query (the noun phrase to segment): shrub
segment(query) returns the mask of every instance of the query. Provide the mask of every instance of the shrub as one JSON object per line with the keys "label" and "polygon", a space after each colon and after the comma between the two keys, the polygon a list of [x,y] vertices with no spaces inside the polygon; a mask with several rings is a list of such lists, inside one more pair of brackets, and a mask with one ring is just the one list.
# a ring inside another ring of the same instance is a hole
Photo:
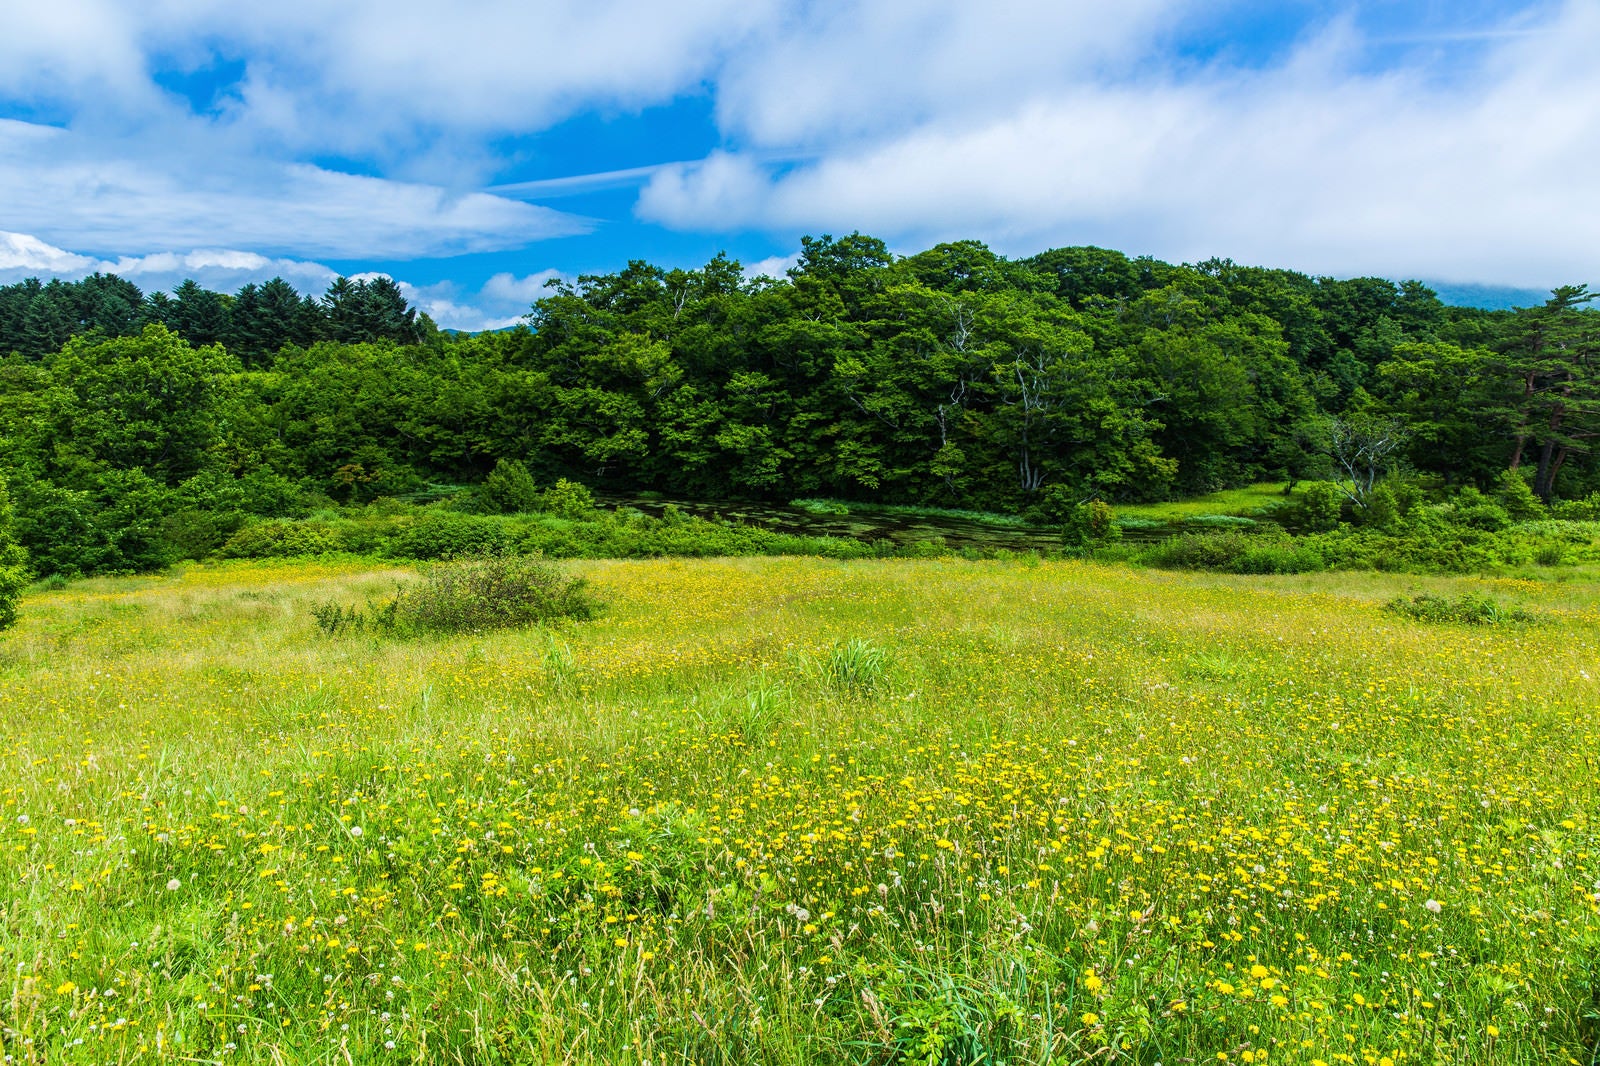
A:
{"label": "shrub", "polygon": [[1308,486],[1302,494],[1297,506],[1292,509],[1285,509],[1286,516],[1293,523],[1309,532],[1326,532],[1338,527],[1342,512],[1343,499],[1337,489],[1327,482],[1318,482]]}
{"label": "shrub", "polygon": [[162,521],[162,536],[168,547],[168,555],[174,559],[201,559],[220,549],[243,525],[246,516],[236,511],[226,512],[186,509],[167,515]]}
{"label": "shrub", "polygon": [[1092,549],[1106,545],[1121,538],[1124,529],[1117,524],[1112,507],[1101,500],[1097,499],[1072,506],[1062,524],[1063,543],[1069,548]]}
{"label": "shrub", "polygon": [[343,546],[338,531],[325,523],[270,520],[244,525],[232,534],[219,549],[219,554],[226,558],[280,558],[318,555],[342,550]]}
{"label": "shrub", "polygon": [[1315,549],[1284,536],[1252,535],[1231,531],[1197,534],[1186,534],[1167,539],[1145,552],[1141,558],[1147,564],[1170,569],[1206,570],[1245,574],[1281,574],[1309,572],[1323,569],[1326,561]]}
{"label": "shrub", "polygon": [[1536,616],[1522,609],[1503,607],[1489,597],[1466,594],[1454,600],[1430,594],[1423,594],[1410,598],[1398,597],[1385,604],[1381,610],[1426,623],[1439,624],[1485,625],[1505,623],[1530,623],[1536,621]]}
{"label": "shrub", "polygon": [[1071,525],[1075,518],[1075,512],[1080,505],[1065,485],[1051,484],[1038,491],[1024,510],[1024,517],[1035,524],[1044,525]]}
{"label": "shrub", "polygon": [[422,560],[436,560],[504,553],[511,548],[512,540],[503,522],[488,517],[438,512],[431,513],[395,534],[389,542],[387,554],[395,558]]}
{"label": "shrub", "polygon": [[562,478],[542,494],[540,505],[542,510],[559,517],[574,519],[580,519],[592,516],[595,506],[593,494],[587,487],[579,483]]}
{"label": "shrub", "polygon": [[492,513],[514,513],[537,510],[541,503],[541,493],[526,466],[519,460],[502,458],[479,487],[477,495],[483,510]]}
{"label": "shrub", "polygon": [[1532,490],[1528,482],[1519,471],[1509,469],[1502,472],[1495,483],[1495,498],[1514,521],[1534,520],[1547,517],[1546,508]]}
{"label": "shrub", "polygon": [[1593,521],[1600,520],[1600,492],[1595,492],[1581,500],[1563,501],[1554,506],[1552,514],[1554,518],[1572,521]]}
{"label": "shrub", "polygon": [[1453,501],[1454,511],[1452,518],[1457,524],[1491,532],[1504,529],[1511,524],[1512,518],[1504,507],[1475,488],[1469,486],[1461,489]]}
{"label": "shrub", "polygon": [[593,617],[599,604],[589,593],[584,578],[571,578],[538,556],[501,556],[464,559],[431,568],[421,583],[404,588],[397,597],[397,623],[399,627],[434,632],[468,632],[504,628],[518,628],[565,619],[586,620]]}
{"label": "shrub", "polygon": [[1367,497],[1365,506],[1360,513],[1360,522],[1363,528],[1383,530],[1391,530],[1398,524],[1401,514],[1399,504],[1393,489],[1386,483],[1377,486]]}
{"label": "shrub", "polygon": [[582,578],[571,578],[536,556],[494,556],[460,559],[430,567],[421,581],[402,586],[390,600],[370,603],[363,609],[330,601],[311,608],[317,627],[330,637],[363,631],[400,636],[422,633],[471,633],[497,629],[522,628],[564,620],[586,620],[593,617],[599,606]]}

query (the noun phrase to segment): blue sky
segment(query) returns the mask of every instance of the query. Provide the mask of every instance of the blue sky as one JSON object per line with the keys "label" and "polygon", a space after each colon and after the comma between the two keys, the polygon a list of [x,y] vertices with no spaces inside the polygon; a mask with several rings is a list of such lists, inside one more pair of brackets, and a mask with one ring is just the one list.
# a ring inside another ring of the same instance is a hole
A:
{"label": "blue sky", "polygon": [[1337,276],[1368,274],[1531,290],[1600,279],[1600,213],[1593,210],[1600,142],[1600,2],[1221,0],[780,2],[776,0],[379,2],[235,4],[214,0],[55,0],[48,4],[7,2],[0,52],[0,281],[116,269],[149,290],[192,276],[223,291],[278,274],[315,293],[336,273],[387,272],[442,325],[472,329],[514,322],[551,277],[615,270],[632,258],[693,267],[723,249],[753,269],[781,274],[805,233],[867,231],[907,254],[944,239],[979,238],[1009,256],[1085,242],[1182,262],[1216,256]]}

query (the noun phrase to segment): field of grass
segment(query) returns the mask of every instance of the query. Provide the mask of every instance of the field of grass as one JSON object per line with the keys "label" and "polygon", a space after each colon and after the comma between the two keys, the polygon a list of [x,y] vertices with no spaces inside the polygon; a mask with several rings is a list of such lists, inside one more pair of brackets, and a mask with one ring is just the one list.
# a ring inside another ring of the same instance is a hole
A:
{"label": "field of grass", "polygon": [[[313,603],[384,596],[405,573],[356,562],[198,565],[160,576],[82,581],[26,598],[19,626],[0,636],[0,943],[6,983],[0,1044],[8,1062],[915,1063],[1595,1063],[1600,1006],[1600,589],[1595,584],[1343,574],[1254,579],[1064,563],[761,559],[574,563],[608,605],[599,620],[563,629],[401,641],[323,637],[309,615]],[[1530,625],[1430,626],[1380,609],[1398,594],[1487,595],[1539,618]]]}

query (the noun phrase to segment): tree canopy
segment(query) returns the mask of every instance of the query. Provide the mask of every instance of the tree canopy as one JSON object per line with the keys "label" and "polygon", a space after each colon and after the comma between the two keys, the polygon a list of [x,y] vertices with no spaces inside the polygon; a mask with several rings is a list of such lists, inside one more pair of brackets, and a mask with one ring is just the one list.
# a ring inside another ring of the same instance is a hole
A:
{"label": "tree canopy", "polygon": [[17,531],[40,572],[153,566],[174,543],[250,516],[416,493],[435,483],[476,483],[509,460],[541,486],[565,477],[601,488],[649,490],[702,498],[827,496],[1010,510],[1031,508],[1045,491],[1069,500],[1148,500],[1328,472],[1354,427],[1399,427],[1382,460],[1453,485],[1490,486],[1513,469],[1546,501],[1600,489],[1592,442],[1600,434],[1599,317],[1584,286],[1558,288],[1547,305],[1510,312],[1445,307],[1424,285],[1374,278],[1332,279],[1217,260],[1183,266],[1092,247],[1060,248],[1010,260],[971,240],[896,258],[879,239],[856,234],[808,238],[786,278],[750,278],[724,255],[692,271],[639,262],[551,287],[517,329],[469,336],[440,333],[387,278],[335,281],[321,298],[304,297],[280,279],[219,295],[191,282],[151,295],[114,276],[0,286],[0,469],[18,506]]}

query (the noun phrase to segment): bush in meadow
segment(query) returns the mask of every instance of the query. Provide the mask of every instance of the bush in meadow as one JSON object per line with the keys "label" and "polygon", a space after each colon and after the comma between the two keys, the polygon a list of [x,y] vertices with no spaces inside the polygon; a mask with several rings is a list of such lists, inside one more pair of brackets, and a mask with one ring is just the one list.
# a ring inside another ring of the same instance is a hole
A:
{"label": "bush in meadow", "polygon": [[584,579],[571,576],[537,556],[478,556],[430,566],[421,581],[402,586],[391,599],[359,608],[330,602],[317,605],[311,612],[320,630],[331,636],[364,631],[399,636],[427,633],[469,633],[526,627],[566,620],[580,621],[593,618],[599,606]]}

